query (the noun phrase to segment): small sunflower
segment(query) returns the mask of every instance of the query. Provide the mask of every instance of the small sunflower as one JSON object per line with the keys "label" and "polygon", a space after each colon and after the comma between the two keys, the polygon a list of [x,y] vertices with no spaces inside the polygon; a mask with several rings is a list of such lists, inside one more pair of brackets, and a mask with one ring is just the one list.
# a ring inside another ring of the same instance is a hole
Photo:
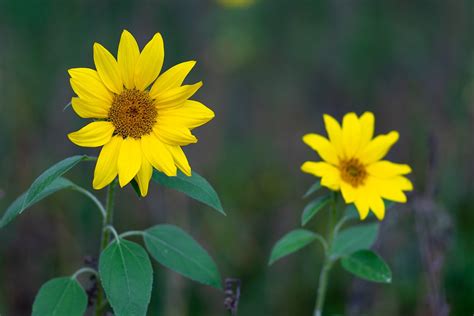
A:
{"label": "small sunflower", "polygon": [[393,144],[399,139],[399,134],[395,131],[373,138],[374,128],[374,114],[366,112],[360,118],[354,113],[349,113],[344,116],[342,126],[332,117],[328,115],[324,115],[325,126],[329,139],[317,134],[308,134],[303,137],[303,141],[313,149],[325,161],[319,162],[306,161],[301,167],[302,171],[322,178],[320,184],[334,191],[341,191],[346,203],[354,203],[359,213],[361,219],[366,219],[370,209],[380,221],[385,216],[385,205],[383,199],[403,203],[407,201],[404,191],[411,191],[413,187],[412,182],[403,176],[411,172],[410,166],[403,164],[396,164],[383,159]]}
{"label": "small sunflower", "polygon": [[69,69],[71,87],[78,97],[73,97],[71,103],[75,112],[82,118],[91,118],[95,120],[79,130],[68,135],[69,139],[77,145],[84,147],[102,147],[95,167],[93,185],[94,189],[100,189],[111,183],[118,176],[121,188],[134,179],[138,182],[142,197],[147,195],[149,183],[154,168],[170,176],[176,176],[178,167],[186,176],[191,176],[191,168],[181,146],[197,142],[197,138],[191,133],[192,129],[208,122],[214,117],[214,112],[199,102],[189,99],[202,86],[202,82],[189,85],[181,85],[196,61],[183,62],[169,69],[160,75],[164,58],[164,46],[162,37],[158,32],[145,46],[141,52],[135,39],[128,31],[124,30],[119,43],[117,60],[106,48],[96,42],[93,47],[93,54],[96,70],[87,68],[77,68]]}

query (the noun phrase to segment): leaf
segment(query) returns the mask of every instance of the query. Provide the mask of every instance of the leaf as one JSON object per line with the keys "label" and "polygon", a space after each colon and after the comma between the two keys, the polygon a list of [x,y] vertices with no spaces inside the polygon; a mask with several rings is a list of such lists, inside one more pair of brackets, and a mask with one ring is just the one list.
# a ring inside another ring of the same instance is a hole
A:
{"label": "leaf", "polygon": [[222,214],[226,215],[221,204],[219,197],[208,181],[197,173],[193,171],[192,176],[188,177],[178,170],[177,176],[170,177],[154,169],[152,178],[154,181],[168,188],[174,189],[187,195],[192,198],[197,200],[213,208]]}
{"label": "leaf", "polygon": [[135,193],[140,200],[142,198],[139,186],[135,179],[131,179],[133,180],[130,182]]}
{"label": "leaf", "polygon": [[100,255],[99,268],[99,272],[103,288],[116,316],[139,316],[146,315],[148,305],[150,301],[153,281],[153,273],[151,263],[147,253],[142,246],[130,241],[121,238],[112,242]]}
{"label": "leaf", "polygon": [[90,158],[82,154],[82,156],[73,156],[65,159],[57,163],[49,168],[40,175],[32,184],[26,193],[22,206],[22,210],[26,208],[31,205],[31,204],[41,192],[47,189],[49,185],[68,171],[80,162]]}
{"label": "leaf", "polygon": [[341,263],[345,270],[363,279],[375,282],[390,283],[392,278],[391,270],[382,258],[378,255],[372,251],[368,250],[361,250],[352,254],[347,257],[342,258]]}
{"label": "leaf", "polygon": [[191,279],[220,289],[221,287],[221,277],[216,265],[205,249],[200,246],[192,237],[178,227],[171,225],[158,225],[148,229],[144,233],[144,239],[147,250],[149,251],[153,258],[168,268],[181,274]]}
{"label": "leaf", "polygon": [[348,255],[356,251],[363,249],[368,249],[372,246],[376,239],[378,232],[378,223],[372,223],[370,224],[365,224],[352,227],[346,229],[341,231],[336,235],[330,252],[332,257],[335,258]]}
{"label": "leaf", "polygon": [[72,316],[83,316],[87,307],[87,296],[83,289],[76,280],[69,277],[62,277],[50,280],[41,287],[35,299],[33,306],[32,316],[61,316],[65,315]]}
{"label": "leaf", "polygon": [[316,199],[311,202],[304,208],[301,219],[301,225],[303,226],[307,224],[317,213],[329,203],[331,196],[327,195]]}
{"label": "leaf", "polygon": [[[43,190],[37,194],[35,194],[34,198],[28,203],[27,207],[28,207],[38,202],[48,196],[60,190],[67,189],[75,189],[77,186],[70,181],[64,178],[59,177],[54,180]],[[16,199],[8,208],[0,220],[0,228],[4,227],[25,210],[25,200],[27,192],[25,192]]]}
{"label": "leaf", "polygon": [[313,184],[307,191],[303,196],[303,198],[307,198],[308,197],[314,193],[321,189],[321,185],[319,180]]}
{"label": "leaf", "polygon": [[269,265],[271,265],[275,262],[281,258],[293,253],[301,249],[312,242],[320,236],[308,230],[302,229],[296,229],[288,233],[277,242],[273,248],[270,256]]}

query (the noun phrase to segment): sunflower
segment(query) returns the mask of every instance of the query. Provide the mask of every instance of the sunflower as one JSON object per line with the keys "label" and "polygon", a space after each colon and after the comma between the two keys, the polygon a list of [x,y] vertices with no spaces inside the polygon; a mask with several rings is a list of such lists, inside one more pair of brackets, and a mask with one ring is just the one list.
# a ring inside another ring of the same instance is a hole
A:
{"label": "sunflower", "polygon": [[102,147],[95,167],[93,185],[94,189],[100,189],[108,185],[118,176],[120,186],[123,187],[133,179],[138,183],[142,197],[147,195],[149,183],[154,168],[170,176],[176,176],[178,168],[187,176],[191,176],[191,168],[181,146],[197,142],[197,138],[191,133],[192,129],[208,122],[214,117],[214,112],[198,101],[189,100],[202,85],[202,82],[189,85],[181,85],[196,61],[183,62],[169,69],[160,75],[164,58],[164,46],[162,37],[158,32],[145,46],[141,52],[135,39],[128,31],[124,30],[119,43],[117,59],[100,44],[94,43],[93,54],[96,70],[87,68],[77,68],[69,69],[70,83],[77,97],[73,97],[71,103],[75,112],[82,118],[91,118],[95,120],[76,132],[68,134],[69,139],[77,145],[84,147]]}
{"label": "sunflower", "polygon": [[319,162],[307,161],[301,167],[302,171],[322,178],[320,184],[334,191],[341,191],[345,203],[354,203],[362,220],[366,218],[370,209],[380,221],[385,216],[385,205],[383,199],[403,203],[407,201],[404,191],[411,191],[413,187],[411,182],[404,176],[412,171],[409,165],[390,162],[386,160],[382,160],[399,137],[398,131],[391,131],[390,133],[373,138],[374,128],[374,114],[367,112],[359,117],[354,113],[349,113],[344,116],[342,126],[332,117],[328,115],[324,115],[325,126],[329,139],[317,134],[308,134],[303,137],[303,141],[309,146],[316,151],[323,161]]}

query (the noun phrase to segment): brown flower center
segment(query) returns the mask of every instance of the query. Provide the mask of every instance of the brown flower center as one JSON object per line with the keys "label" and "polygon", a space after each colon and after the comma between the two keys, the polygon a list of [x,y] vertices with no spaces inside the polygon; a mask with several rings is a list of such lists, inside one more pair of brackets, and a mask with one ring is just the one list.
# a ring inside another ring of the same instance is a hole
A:
{"label": "brown flower center", "polygon": [[340,172],[342,180],[350,184],[354,187],[357,187],[364,184],[364,182],[367,176],[367,172],[365,167],[358,159],[352,158],[350,159],[342,160],[339,165]]}
{"label": "brown flower center", "polygon": [[147,91],[141,91],[134,89],[125,89],[122,93],[114,97],[109,113],[109,119],[113,124],[115,128],[115,133],[125,138],[127,137],[140,138],[144,135],[151,133],[157,117],[157,111]]}

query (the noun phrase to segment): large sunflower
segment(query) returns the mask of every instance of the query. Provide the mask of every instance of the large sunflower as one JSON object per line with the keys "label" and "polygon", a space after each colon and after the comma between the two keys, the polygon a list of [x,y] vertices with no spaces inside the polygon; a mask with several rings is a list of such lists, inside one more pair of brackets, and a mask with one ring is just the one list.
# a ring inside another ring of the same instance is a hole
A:
{"label": "large sunflower", "polygon": [[124,30],[119,43],[117,60],[102,45],[95,43],[93,47],[94,62],[97,70],[86,68],[74,68],[69,70],[71,87],[78,96],[72,98],[72,107],[77,114],[84,118],[95,118],[94,122],[90,123],[81,129],[68,135],[71,142],[84,147],[102,147],[94,172],[93,187],[99,190],[112,182],[117,176],[122,187],[135,178],[140,188],[141,196],[146,196],[153,167],[169,176],[176,176],[178,167],[187,176],[191,176],[191,168],[181,146],[198,142],[190,130],[206,123],[214,117],[214,112],[199,102],[188,99],[202,86],[202,82],[189,85],[182,85],[185,78],[196,63],[192,61],[184,62],[173,67],[160,75],[164,58],[164,47],[161,35],[157,32],[141,52],[135,39],[128,31]]}
{"label": "large sunflower", "polygon": [[396,164],[383,159],[391,147],[399,139],[399,134],[395,131],[373,138],[374,128],[374,115],[367,111],[359,119],[355,113],[349,113],[344,116],[342,126],[332,117],[324,114],[324,120],[329,139],[317,134],[308,134],[303,137],[303,141],[318,153],[324,162],[305,162],[301,168],[303,172],[309,173],[321,178],[321,185],[335,191],[341,191],[346,203],[354,203],[359,213],[361,219],[366,219],[370,209],[380,221],[385,216],[385,205],[383,199],[404,203],[407,199],[404,191],[411,191],[413,187],[411,182],[403,176],[411,172],[411,168],[405,164]]}

